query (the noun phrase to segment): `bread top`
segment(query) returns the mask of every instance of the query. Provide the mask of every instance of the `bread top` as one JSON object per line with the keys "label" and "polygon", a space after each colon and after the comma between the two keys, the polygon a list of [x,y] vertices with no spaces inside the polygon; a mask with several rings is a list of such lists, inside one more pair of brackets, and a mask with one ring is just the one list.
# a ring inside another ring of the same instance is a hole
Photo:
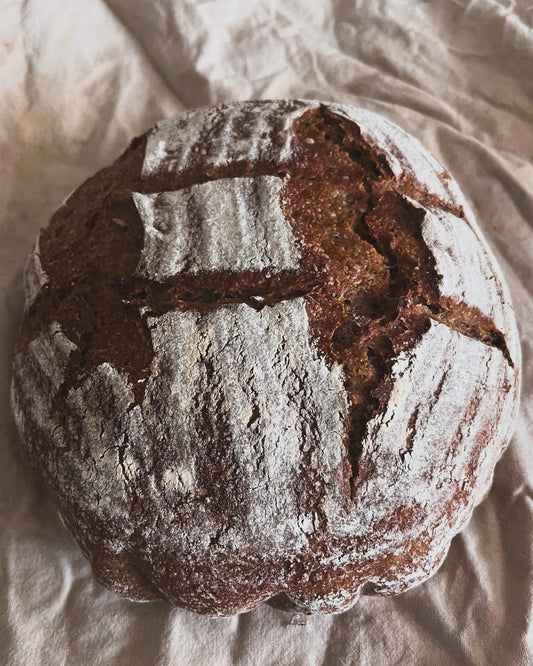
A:
{"label": "bread top", "polygon": [[249,102],[198,109],[161,122],[140,138],[112,165],[82,185],[58,211],[42,234],[25,272],[27,310],[15,360],[13,401],[27,456],[41,472],[65,520],[92,561],[97,577],[132,598],[163,597],[197,611],[226,614],[246,609],[281,591],[305,612],[343,610],[362,593],[397,593],[428,577],[440,563],[451,540],[489,488],[494,466],[510,437],[517,405],[520,359],[516,327],[507,288],[466,203],[451,177],[412,137],[379,116],[364,110],[310,101]]}

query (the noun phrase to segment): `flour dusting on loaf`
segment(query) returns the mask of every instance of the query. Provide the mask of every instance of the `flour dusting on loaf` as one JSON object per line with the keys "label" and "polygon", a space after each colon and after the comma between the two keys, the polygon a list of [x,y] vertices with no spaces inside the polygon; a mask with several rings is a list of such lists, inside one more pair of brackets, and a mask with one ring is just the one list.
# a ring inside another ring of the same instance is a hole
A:
{"label": "flour dusting on loaf", "polygon": [[[299,498],[291,486],[301,464],[301,450],[306,447],[312,450],[312,465],[320,471],[322,481],[330,490],[333,503],[342,497],[343,437],[347,403],[340,366],[328,368],[309,343],[308,324],[303,299],[294,299],[257,312],[245,305],[228,305],[202,316],[192,312],[175,311],[150,322],[155,353],[152,379],[148,382],[143,413],[152,437],[166,442],[175,452],[177,466],[188,479],[185,495],[180,495],[181,484],[161,487],[174,503],[199,500],[202,489],[202,459],[209,454],[210,441],[198,444],[198,431],[202,431],[205,421],[218,425],[231,449],[232,469],[227,481],[235,485],[235,493],[242,498],[242,509],[235,524],[226,529],[215,498],[205,506],[205,513],[196,517],[197,524],[193,528],[212,538],[218,530],[224,530],[216,548],[250,549],[262,543],[264,548],[295,554],[307,545],[306,534],[313,529],[314,514],[299,511]],[[160,367],[165,367],[168,383],[157,380]],[[155,404],[159,406],[156,419],[151,420]]]}
{"label": "flour dusting on loaf", "polygon": [[506,284],[457,185],[440,164],[413,138],[373,112],[334,104],[297,100],[241,103],[197,109],[163,121],[134,143],[113,165],[86,182],[68,198],[41,235],[25,271],[26,312],[14,362],[12,401],[25,455],[46,483],[65,523],[91,562],[97,579],[112,590],[137,601],[159,599],[202,613],[228,616],[265,602],[307,613],[341,612],[351,607],[361,594],[398,594],[427,579],[441,565],[453,536],[464,526],[490,486],[495,465],[511,436],[518,400],[520,353],[515,321]]}
{"label": "flour dusting on loaf", "polygon": [[34,250],[30,255],[24,271],[25,310],[27,312],[43,288],[48,283],[48,278],[41,266],[39,251],[39,241],[37,240]]}
{"label": "flour dusting on loaf", "polygon": [[206,169],[240,161],[254,162],[275,159],[277,164],[284,164],[290,157],[293,137],[290,130],[292,120],[300,110],[305,108],[304,103],[279,101],[266,104],[247,103],[195,109],[174,118],[160,121],[149,134],[142,169],[142,177],[149,178],[163,174],[175,174],[190,169],[199,164]]}
{"label": "flour dusting on loaf", "polygon": [[278,194],[281,187],[280,178],[264,176],[257,178],[241,178],[223,179],[175,191],[147,195],[133,193],[134,200],[144,225],[144,246],[138,271],[141,276],[161,282],[184,271],[196,273],[212,270],[223,270],[235,272],[246,270],[259,271],[297,268],[297,252],[295,239],[278,203]]}

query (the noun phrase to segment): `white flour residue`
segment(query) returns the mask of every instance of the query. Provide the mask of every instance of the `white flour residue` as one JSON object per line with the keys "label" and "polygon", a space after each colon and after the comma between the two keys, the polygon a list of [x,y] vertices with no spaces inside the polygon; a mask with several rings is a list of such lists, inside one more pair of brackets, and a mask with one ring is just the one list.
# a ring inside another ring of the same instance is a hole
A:
{"label": "white flour residue", "polygon": [[50,280],[42,268],[40,259],[39,242],[38,238],[33,252],[29,256],[25,267],[24,274],[25,311],[28,311],[42,289]]}
{"label": "white flour residue", "polygon": [[158,123],[148,136],[145,159],[143,164],[142,177],[181,172],[198,163],[205,169],[230,163],[274,160],[276,164],[284,164],[290,156],[292,136],[290,129],[293,119],[306,108],[302,102],[272,101],[268,103],[245,102],[195,109]]}
{"label": "white flour residue", "polygon": [[181,190],[146,195],[134,193],[133,198],[144,225],[144,243],[138,273],[144,277],[161,282],[184,271],[194,273],[212,270],[226,270],[230,272],[293,269],[298,267],[298,255],[295,238],[277,200],[282,180],[271,175],[255,178],[241,178],[223,179],[192,186]]}
{"label": "white flour residue", "polygon": [[[288,552],[305,547],[306,539],[302,526],[312,531],[314,518],[310,514],[304,522],[293,490],[298,476],[307,472],[302,466],[302,450],[311,449],[310,466],[320,471],[332,505],[341,500],[343,489],[342,476],[344,423],[347,409],[347,401],[340,366],[327,367],[310,345],[304,299],[299,298],[257,311],[243,304],[222,306],[205,314],[177,310],[150,321],[155,353],[153,371],[162,366],[167,368],[167,380],[163,382],[153,379],[148,381],[145,413],[150,414],[149,404],[156,402],[165,407],[151,428],[175,445],[182,480],[187,468],[192,479],[199,462],[196,458],[198,448],[197,413],[204,413],[212,424],[224,422],[239,478],[247,498],[248,510],[239,516],[238,526],[222,537],[220,543],[232,548],[258,544]],[[185,489],[180,482],[175,485],[176,491],[184,495],[200,488],[200,481],[189,481]],[[201,514],[196,529],[205,535],[210,527]],[[215,531],[224,525],[224,516],[213,522]],[[211,368],[207,378],[206,366]]]}
{"label": "white flour residue", "polygon": [[[447,506],[461,489],[470,489],[468,479],[475,486],[482,480],[478,478],[481,464],[494,466],[501,452],[500,447],[490,447],[491,436],[486,437],[495,413],[501,410],[504,430],[511,426],[510,406],[514,402],[500,389],[505,379],[512,385],[514,372],[502,357],[500,351],[459,333],[434,321],[415,348],[398,356],[392,370],[393,387],[386,409],[369,422],[361,456],[372,461],[374,473],[361,487],[352,519],[346,525],[346,534],[374,533],[376,523],[404,507],[417,509],[419,516],[412,523],[410,533],[405,525],[391,523],[375,544],[370,539],[366,557],[394,548],[400,549],[406,540],[421,538],[426,530],[433,535],[432,551],[442,552],[455,532],[462,526],[471,514],[477,495],[469,494],[463,505],[450,510],[450,520],[438,520]],[[477,447],[485,448],[489,461],[475,458]]]}
{"label": "white flour residue", "polygon": [[64,335],[58,322],[52,322],[49,327],[28,344],[24,350],[15,356],[14,362],[13,403],[16,421],[23,434],[22,442],[28,446],[38,449],[41,437],[47,439],[54,440],[56,435],[56,421],[54,417],[52,404],[63,381],[70,355],[77,347]]}
{"label": "white flour residue", "polygon": [[[70,438],[78,442],[79,450],[72,453],[67,452],[61,460],[65,481],[81,510],[93,515],[108,525],[116,549],[121,547],[133,529],[131,511],[131,491],[135,486],[141,469],[134,453],[137,443],[143,439],[143,425],[139,407],[134,405],[134,395],[127,378],[108,363],[103,363],[86,375],[79,385],[68,391],[67,402],[70,408],[69,425]],[[80,457],[87,462],[79,464]]]}
{"label": "white flour residue", "polygon": [[452,298],[478,308],[483,314],[492,319],[496,327],[501,327],[503,323],[499,316],[501,309],[498,305],[502,296],[498,290],[498,285],[487,265],[488,256],[473,232],[463,219],[457,217],[450,213],[437,209],[427,210],[422,225],[422,234],[424,241],[435,258],[436,268],[441,277],[439,284],[439,291],[442,296]]}

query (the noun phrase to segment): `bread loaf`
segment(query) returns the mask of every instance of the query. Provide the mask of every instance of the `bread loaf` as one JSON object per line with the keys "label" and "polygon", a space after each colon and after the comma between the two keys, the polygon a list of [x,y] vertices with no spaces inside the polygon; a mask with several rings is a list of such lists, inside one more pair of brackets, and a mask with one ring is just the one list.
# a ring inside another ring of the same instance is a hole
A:
{"label": "bread loaf", "polygon": [[308,613],[340,612],[352,606],[361,594],[397,594],[427,579],[441,563],[453,538],[488,491],[496,463],[511,436],[518,395],[520,356],[515,322],[505,282],[454,180],[413,138],[374,113],[345,106],[306,101],[242,102],[194,110],[161,122],[131,144],[123,155],[72,194],[41,233],[25,273],[26,311],[14,362],[12,400],[25,456],[44,481],[64,521],[91,562],[96,577],[103,585],[135,601],[160,599],[202,613],[230,615],[266,602]]}

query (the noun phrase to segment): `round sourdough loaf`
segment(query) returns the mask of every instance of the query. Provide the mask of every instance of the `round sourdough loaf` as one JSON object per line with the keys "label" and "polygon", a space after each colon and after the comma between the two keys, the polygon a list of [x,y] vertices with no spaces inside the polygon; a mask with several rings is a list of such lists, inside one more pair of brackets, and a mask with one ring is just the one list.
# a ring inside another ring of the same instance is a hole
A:
{"label": "round sourdough loaf", "polygon": [[240,103],[197,109],[161,122],[140,138],[112,165],[88,180],[61,207],[41,234],[25,271],[26,311],[14,362],[13,403],[25,456],[42,477],[64,521],[88,557],[100,583],[135,601],[160,599],[202,613],[230,615],[266,602],[308,613],[345,611],[363,594],[397,594],[423,581],[437,570],[453,538],[488,491],[496,463],[510,437],[517,404],[520,356],[514,318],[504,281],[455,182],[415,139],[371,111],[305,100]]}

